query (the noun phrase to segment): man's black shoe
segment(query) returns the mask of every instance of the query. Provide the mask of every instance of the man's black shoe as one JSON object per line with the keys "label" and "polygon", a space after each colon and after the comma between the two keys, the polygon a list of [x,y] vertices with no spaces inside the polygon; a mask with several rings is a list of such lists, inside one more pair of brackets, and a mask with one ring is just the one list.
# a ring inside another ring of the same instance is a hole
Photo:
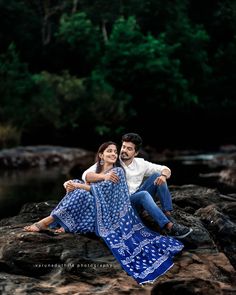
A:
{"label": "man's black shoe", "polygon": [[185,226],[181,225],[177,223],[174,223],[171,229],[167,230],[167,235],[170,236],[171,236],[177,239],[182,239],[188,236],[193,230],[192,228],[189,228]]}
{"label": "man's black shoe", "polygon": [[171,221],[169,222],[176,223],[177,223],[177,220],[173,217],[170,215],[166,215],[166,217]]}

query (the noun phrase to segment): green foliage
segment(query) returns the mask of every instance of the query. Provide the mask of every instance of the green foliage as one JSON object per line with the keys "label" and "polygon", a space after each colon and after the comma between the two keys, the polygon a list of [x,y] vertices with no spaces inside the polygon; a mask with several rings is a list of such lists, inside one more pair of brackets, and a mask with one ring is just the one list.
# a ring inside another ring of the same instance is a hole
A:
{"label": "green foliage", "polygon": [[219,1],[214,11],[210,25],[210,29],[212,32],[212,40],[213,44],[211,54],[211,61],[213,72],[211,79],[208,79],[209,88],[212,90],[208,95],[203,97],[205,104],[212,110],[220,112],[224,110],[229,113],[235,113],[236,101],[235,99],[236,95],[235,83],[236,75],[236,44],[235,40],[236,36],[236,3],[233,1]]}
{"label": "green foliage", "polygon": [[131,97],[121,91],[117,91],[107,82],[103,76],[102,72],[97,70],[92,73],[91,77],[88,82],[87,87],[89,98],[87,107],[87,111],[90,117],[90,123],[95,127],[95,131],[100,135],[118,133],[124,129],[124,125],[127,121],[131,116],[132,118],[133,112],[129,105],[131,100]]}
{"label": "green foliage", "polygon": [[28,71],[26,65],[20,61],[14,45],[11,45],[6,54],[0,56],[0,113],[2,122],[12,124],[22,130],[26,129],[29,131],[41,126],[52,126],[57,129],[67,126],[73,128],[78,125],[78,119],[83,110],[85,95],[85,90],[83,84],[83,80],[77,78],[69,75],[66,71],[60,75],[51,74],[44,72],[32,75]]}
{"label": "green foliage", "polygon": [[67,1],[63,0],[51,1],[2,0],[0,4],[1,15],[0,24],[0,123],[4,126],[17,126],[19,133],[24,132],[33,133],[37,128],[55,130],[62,134],[67,130],[89,132],[93,135],[106,136],[121,132],[128,126],[142,127],[144,121],[147,126],[154,123],[156,117],[167,113],[177,114],[177,118],[194,110],[211,110],[213,119],[215,113],[220,113],[222,107],[227,115],[228,110],[235,111],[236,45],[235,41],[236,31],[236,4],[230,0],[207,2],[183,0],[170,1],[158,0],[140,1],[136,0],[124,1],[107,1],[103,0],[87,1]]}
{"label": "green foliage", "polygon": [[123,17],[116,22],[107,45],[105,54],[102,60],[102,68],[105,73],[107,80],[117,89],[123,89],[133,97],[135,105],[140,108],[139,111],[143,111],[143,95],[145,95],[145,104],[147,109],[152,107],[153,104],[164,107],[171,103],[175,107],[181,107],[187,104],[196,102],[196,96],[190,94],[188,90],[188,81],[182,75],[180,69],[180,61],[172,57],[174,53],[178,48],[180,44],[168,45],[163,34],[156,38],[150,34],[145,36],[141,31],[134,17],[130,17],[126,21]]}
{"label": "green foliage", "polygon": [[102,36],[98,28],[93,25],[84,12],[78,12],[71,15],[70,16],[66,14],[62,15],[60,22],[58,33],[56,35],[59,40],[68,43],[71,51],[76,51],[77,55],[81,55],[86,61],[90,62],[96,60],[100,53],[102,40]]}
{"label": "green foliage", "polygon": [[21,129],[24,127],[29,116],[28,109],[31,103],[31,98],[33,86],[33,82],[30,73],[28,72],[27,65],[21,62],[20,61],[14,44],[11,44],[8,49],[6,53],[0,56],[0,114],[1,122],[7,122],[16,126]]}
{"label": "green foliage", "polygon": [[166,33],[166,39],[169,44],[174,44],[178,43],[179,46],[174,55],[177,59],[181,60],[181,66],[180,70],[184,77],[188,80],[189,84],[189,89],[196,94],[201,96],[207,86],[206,81],[211,77],[212,69],[209,63],[207,48],[209,41],[209,36],[208,34],[202,25],[192,24],[187,15],[185,9],[187,7],[183,7],[183,8],[176,11],[176,19],[172,20],[167,26]]}
{"label": "green foliage", "polygon": [[72,76],[66,71],[61,74],[62,75],[51,74],[47,72],[43,72],[39,74],[35,74],[33,77],[35,84],[35,92],[32,98],[32,107],[31,111],[33,112],[37,111],[35,115],[32,119],[31,125],[43,124],[52,126],[57,129],[66,127],[70,128],[74,128],[78,126],[85,102],[86,94],[83,79]]}
{"label": "green foliage", "polygon": [[115,91],[104,79],[99,72],[94,71],[90,78],[84,79],[80,79],[65,72],[60,75],[52,74],[45,72],[33,76],[35,83],[35,93],[32,97],[32,105],[31,112],[35,114],[31,121],[29,128],[35,127],[39,124],[49,125],[58,130],[63,129],[73,130],[80,128],[86,128],[86,126],[95,126],[93,132],[102,135],[114,132],[120,128],[125,119],[128,114],[127,107],[130,100],[129,96]]}
{"label": "green foliage", "polygon": [[88,15],[89,19],[93,20],[93,23],[101,25],[104,22],[108,24],[113,24],[116,19],[121,15],[123,9],[123,5],[121,1],[119,0],[108,1],[106,0],[97,0],[93,1],[81,0],[79,2],[79,8],[83,11]]}
{"label": "green foliage", "polygon": [[96,133],[102,134],[123,128],[119,125],[125,120],[126,113],[126,106],[128,105],[130,98],[121,92],[115,92],[113,88],[104,80],[101,73],[94,71],[90,79],[81,79],[71,75],[66,70],[59,75],[46,72],[47,71],[32,75],[28,71],[26,65],[20,62],[14,46],[11,45],[7,54],[1,56],[0,71],[1,81],[0,85],[1,101],[1,106],[0,110],[1,114],[2,122],[8,122],[13,124],[19,126],[20,130],[26,130],[30,133],[39,128],[45,128],[50,127],[56,130],[81,128],[92,124]]}

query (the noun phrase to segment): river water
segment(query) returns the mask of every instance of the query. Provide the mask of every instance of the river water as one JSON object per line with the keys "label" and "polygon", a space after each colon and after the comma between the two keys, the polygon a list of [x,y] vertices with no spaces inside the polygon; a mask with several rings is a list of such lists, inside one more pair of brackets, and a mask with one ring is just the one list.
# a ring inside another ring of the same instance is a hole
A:
{"label": "river water", "polygon": [[60,200],[64,195],[65,189],[64,191],[63,184],[67,177],[67,176],[61,173],[60,169],[54,169],[42,170],[38,169],[18,170],[0,170],[0,219],[2,218],[16,215],[20,210],[23,204],[30,202],[38,202],[50,200]]}
{"label": "river water", "polygon": [[[23,205],[28,202],[38,202],[51,200],[55,200],[59,201],[63,197],[65,192],[63,184],[66,180],[73,178],[80,178],[81,174],[74,176],[63,174],[63,169],[58,168],[42,169],[36,169],[20,170],[0,170],[0,219],[18,214],[22,206]],[[214,178],[205,178],[200,176],[204,174],[214,172],[205,163],[212,158],[210,154],[206,154],[204,155],[195,155],[194,159],[188,156],[163,163],[162,164],[169,166],[172,171],[172,176],[168,183],[170,185],[196,184],[213,188],[218,188],[221,193],[231,193],[231,191],[216,182]]]}

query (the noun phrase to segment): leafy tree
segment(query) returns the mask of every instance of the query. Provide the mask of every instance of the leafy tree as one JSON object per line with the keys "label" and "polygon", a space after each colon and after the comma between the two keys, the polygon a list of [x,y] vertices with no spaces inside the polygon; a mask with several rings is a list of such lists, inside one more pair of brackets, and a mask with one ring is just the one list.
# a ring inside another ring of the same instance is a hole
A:
{"label": "leafy tree", "polygon": [[0,117],[1,122],[13,124],[13,126],[17,126],[20,130],[24,128],[28,120],[31,115],[28,111],[31,104],[31,98],[33,91],[33,81],[29,72],[26,64],[21,62],[20,61],[15,45],[11,44],[8,49],[6,53],[0,56]]}
{"label": "leafy tree", "polygon": [[180,45],[175,52],[174,56],[181,61],[181,66],[180,70],[184,77],[188,80],[189,84],[189,89],[199,97],[203,96],[207,86],[207,80],[211,77],[212,69],[210,65],[209,60],[207,49],[209,42],[209,36],[208,34],[202,25],[192,23],[188,16],[188,7],[185,0],[181,6],[179,5],[175,7],[175,17],[173,17],[166,27],[166,39],[169,44],[174,44],[178,43]]}
{"label": "leafy tree", "polygon": [[173,108],[179,108],[188,104],[195,103],[197,100],[196,96],[190,93],[188,89],[188,81],[182,75],[180,69],[180,60],[174,58],[173,54],[178,49],[179,43],[171,46],[166,43],[164,34],[160,34],[159,38],[154,38],[151,34],[143,35],[134,17],[131,17],[126,20],[122,18],[117,21],[110,36],[102,62],[101,66],[107,80],[116,90],[125,90],[126,93],[132,96],[134,105],[138,115],[151,119],[152,115],[153,105],[158,106],[159,111],[167,107],[171,104]]}
{"label": "leafy tree", "polygon": [[124,130],[128,118],[133,116],[134,112],[132,108],[130,108],[131,96],[125,93],[121,90],[117,90],[108,83],[103,75],[103,73],[98,70],[92,72],[92,74],[87,84],[88,101],[87,110],[87,114],[89,114],[89,119],[90,123],[94,128],[95,133],[102,135],[111,135],[115,133],[118,134]]}
{"label": "leafy tree", "polygon": [[61,74],[62,75],[51,74],[47,72],[42,72],[33,76],[33,79],[35,83],[35,91],[32,97],[31,112],[35,114],[32,118],[31,125],[35,127],[39,124],[45,127],[49,125],[56,129],[69,128],[73,129],[79,126],[80,118],[84,111],[86,95],[86,93],[83,80],[71,75],[66,71]]}
{"label": "leafy tree", "polygon": [[92,21],[94,25],[99,27],[101,32],[102,32],[103,40],[105,43],[108,41],[111,30],[114,23],[122,14],[122,1],[118,0],[109,1],[103,0],[88,1],[86,0],[80,0],[78,6],[81,10],[85,12],[88,17]]}
{"label": "leafy tree", "polygon": [[215,10],[212,16],[212,21],[208,25],[208,29],[211,33],[212,38],[211,47],[211,63],[213,67],[213,74],[212,78],[209,82],[211,92],[208,92],[207,99],[210,108],[218,109],[219,113],[224,110],[229,114],[234,117],[234,114],[236,105],[235,98],[236,92],[235,88],[236,70],[236,44],[235,40],[236,36],[236,2],[227,0],[225,1],[217,1]]}
{"label": "leafy tree", "polygon": [[0,123],[3,127],[3,135],[9,125],[15,133],[15,126],[31,135],[39,128],[57,132],[63,137],[72,130],[81,136],[88,132],[92,135],[104,136],[120,132],[127,127],[139,129],[154,123],[157,114],[160,121],[164,118],[166,113],[176,116],[176,128],[185,126],[186,119],[198,128],[199,120],[194,119],[200,117],[205,131],[208,121],[225,123],[225,127],[229,126],[235,112],[235,90],[234,83],[236,75],[235,55],[236,49],[235,41],[236,31],[236,3],[230,0],[219,0],[206,2],[183,0],[170,1],[158,0],[141,1],[135,0],[123,1],[87,0],[74,1],[58,0],[1,0],[0,5]]}
{"label": "leafy tree", "polygon": [[[67,53],[70,59],[73,58],[73,66],[75,74],[79,74],[88,75],[94,66],[98,61],[101,55],[102,37],[101,33],[97,27],[93,25],[84,12],[77,12],[69,16],[65,14],[61,17],[60,24],[58,31],[56,35],[60,43],[59,46],[64,43],[68,45],[67,49]],[[87,69],[84,71],[80,69]]]}

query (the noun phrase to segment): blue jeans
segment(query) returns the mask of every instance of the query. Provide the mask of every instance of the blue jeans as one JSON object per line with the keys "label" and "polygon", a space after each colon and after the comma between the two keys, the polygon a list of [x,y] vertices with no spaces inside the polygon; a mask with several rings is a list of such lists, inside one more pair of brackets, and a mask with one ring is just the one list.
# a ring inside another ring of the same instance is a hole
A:
{"label": "blue jeans", "polygon": [[[153,218],[156,223],[162,228],[170,221],[163,212],[167,211],[171,211],[173,210],[171,194],[170,193],[167,184],[165,183],[161,185],[154,185],[154,180],[161,174],[156,173],[147,178],[144,182],[136,192],[130,196],[130,200],[133,207],[137,212],[143,207]],[[155,202],[154,199],[156,200],[158,195],[162,207],[162,211]]]}

